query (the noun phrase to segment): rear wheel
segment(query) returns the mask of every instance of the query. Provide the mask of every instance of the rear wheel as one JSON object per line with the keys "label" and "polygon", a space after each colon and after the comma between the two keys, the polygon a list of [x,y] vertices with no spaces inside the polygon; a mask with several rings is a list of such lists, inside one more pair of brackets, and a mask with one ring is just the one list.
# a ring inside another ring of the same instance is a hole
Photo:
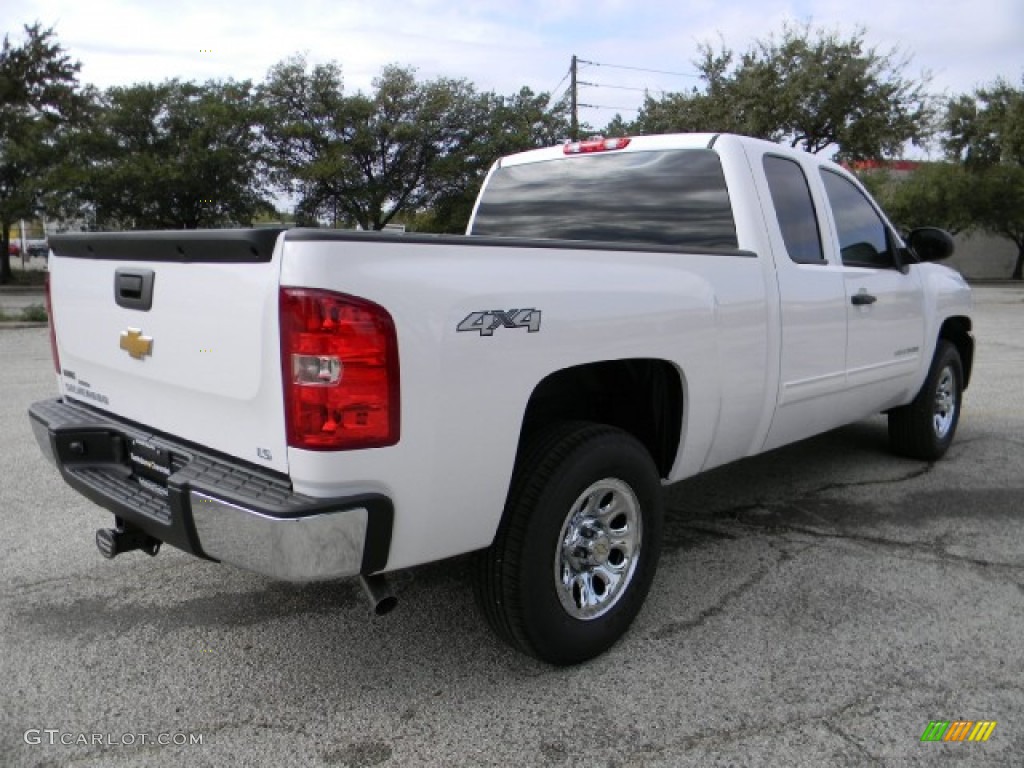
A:
{"label": "rear wheel", "polygon": [[892,449],[900,455],[934,462],[943,456],[952,442],[958,425],[961,407],[963,374],[961,359],[957,348],[948,341],[940,340],[927,379],[913,402],[889,412],[889,436]]}
{"label": "rear wheel", "polygon": [[642,605],[654,575],[660,548],[663,506],[659,475],[648,452],[635,438],[621,430],[596,424],[564,423],[544,432],[528,443],[513,478],[502,524],[492,546],[479,556],[476,592],[482,611],[497,634],[517,648],[552,664],[574,664],[591,658],[605,651],[625,633]]}

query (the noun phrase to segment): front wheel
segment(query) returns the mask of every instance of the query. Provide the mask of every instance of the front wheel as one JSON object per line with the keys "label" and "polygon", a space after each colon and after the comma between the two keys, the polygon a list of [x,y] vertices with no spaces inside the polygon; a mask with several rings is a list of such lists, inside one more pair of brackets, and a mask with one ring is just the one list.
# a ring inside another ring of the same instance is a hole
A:
{"label": "front wheel", "polygon": [[928,461],[935,461],[943,456],[952,442],[958,425],[961,410],[963,387],[963,373],[961,359],[957,348],[948,341],[940,340],[926,381],[913,402],[890,412],[888,424],[891,448],[898,454]]}
{"label": "front wheel", "polygon": [[576,664],[604,652],[626,632],[642,605],[654,576],[660,549],[663,507],[660,479],[649,453],[635,438],[621,430],[597,424],[566,423],[541,433],[527,445],[515,472],[500,529],[492,546],[479,556],[476,595],[484,615],[496,633],[518,649],[553,664]]}

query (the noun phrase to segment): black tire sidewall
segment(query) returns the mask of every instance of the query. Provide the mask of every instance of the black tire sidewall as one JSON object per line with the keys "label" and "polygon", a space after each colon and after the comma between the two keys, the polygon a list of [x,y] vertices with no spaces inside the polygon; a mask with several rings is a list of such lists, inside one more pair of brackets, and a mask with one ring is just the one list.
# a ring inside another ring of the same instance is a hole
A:
{"label": "black tire sidewall", "polygon": [[[583,443],[570,452],[550,474],[536,504],[530,513],[519,570],[523,624],[528,641],[538,656],[555,663],[573,663],[590,658],[606,650],[626,631],[641,608],[654,576],[660,549],[663,508],[660,480],[647,451],[627,433],[609,432]],[[642,522],[640,555],[630,583],[615,605],[604,614],[591,620],[580,620],[569,615],[561,604],[556,589],[554,564],[562,527],[569,512],[581,493],[595,482],[607,478],[614,478],[627,484],[637,498]]]}
{"label": "black tire sidewall", "polygon": [[[917,405],[918,415],[921,420],[920,428],[927,430],[929,446],[933,455],[940,456],[944,454],[953,441],[958,427],[963,404],[963,371],[959,355],[954,345],[944,341],[937,354],[925,385],[919,397],[920,401]],[[952,368],[955,390],[955,408],[953,421],[945,436],[941,438],[936,434],[933,421],[934,413],[934,404],[941,373],[947,366]]]}

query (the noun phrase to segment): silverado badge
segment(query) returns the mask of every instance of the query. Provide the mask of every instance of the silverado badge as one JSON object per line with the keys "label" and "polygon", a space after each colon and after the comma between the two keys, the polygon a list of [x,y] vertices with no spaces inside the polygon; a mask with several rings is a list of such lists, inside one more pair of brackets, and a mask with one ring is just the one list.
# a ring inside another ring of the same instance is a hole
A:
{"label": "silverado badge", "polygon": [[133,358],[141,360],[147,355],[151,355],[152,351],[153,341],[152,337],[143,336],[141,330],[132,328],[120,333],[120,348],[128,352]]}

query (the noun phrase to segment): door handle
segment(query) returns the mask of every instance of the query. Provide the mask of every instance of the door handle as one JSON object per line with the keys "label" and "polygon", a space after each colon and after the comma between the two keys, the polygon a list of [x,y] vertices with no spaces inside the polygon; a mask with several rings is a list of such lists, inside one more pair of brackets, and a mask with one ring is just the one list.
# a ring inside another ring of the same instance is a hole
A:
{"label": "door handle", "polygon": [[878,300],[876,296],[866,293],[859,293],[851,297],[851,303],[857,306],[861,306],[873,304]]}

